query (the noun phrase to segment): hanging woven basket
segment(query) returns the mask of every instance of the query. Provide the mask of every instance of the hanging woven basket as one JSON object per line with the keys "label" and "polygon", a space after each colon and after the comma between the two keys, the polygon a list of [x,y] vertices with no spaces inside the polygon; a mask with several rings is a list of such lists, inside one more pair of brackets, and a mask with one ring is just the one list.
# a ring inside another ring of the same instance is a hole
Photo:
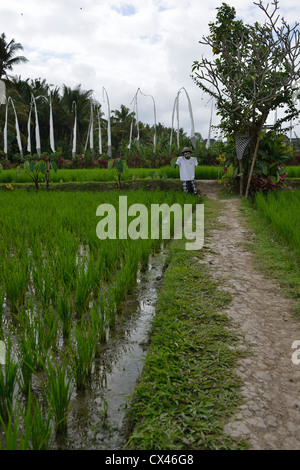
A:
{"label": "hanging woven basket", "polygon": [[249,145],[251,142],[253,138],[252,136],[245,134],[236,134],[235,140],[235,144],[237,156],[238,159],[241,160],[245,154]]}

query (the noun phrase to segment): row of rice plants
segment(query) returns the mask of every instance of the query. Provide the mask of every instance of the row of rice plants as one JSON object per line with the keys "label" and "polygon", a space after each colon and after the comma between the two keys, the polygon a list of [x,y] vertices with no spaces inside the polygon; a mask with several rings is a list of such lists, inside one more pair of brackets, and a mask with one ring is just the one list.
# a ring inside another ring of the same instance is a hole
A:
{"label": "row of rice plants", "polygon": [[258,192],[255,197],[255,205],[259,211],[283,240],[285,240],[300,258],[300,213],[299,209],[300,205],[300,190],[294,191],[286,191],[269,193],[265,196]]}
{"label": "row of rice plants", "polygon": [[288,166],[287,169],[287,177],[290,178],[300,178],[300,166]]}
{"label": "row of rice plants", "polygon": [[[116,174],[116,170],[100,169],[61,169],[56,173],[51,172],[50,181],[55,183],[66,182],[109,182],[114,181]],[[135,169],[129,168],[128,171],[122,173],[121,180],[141,179],[161,177],[164,175],[170,179],[179,179],[179,170],[170,166],[166,166],[158,169],[140,168]],[[32,183],[31,177],[24,172],[15,169],[11,169],[0,172],[0,183]],[[220,168],[212,166],[201,166],[196,167],[195,173],[196,179],[218,179],[220,171]]]}
{"label": "row of rice plants", "polygon": [[[0,366],[0,426],[4,434],[2,446],[6,448],[46,448],[52,445],[54,436],[66,430],[70,403],[74,398],[74,390],[88,389],[92,376],[94,358],[100,354],[100,344],[106,341],[122,310],[122,302],[135,284],[139,269],[146,265],[150,254],[160,248],[162,240],[140,239],[113,239],[99,240],[96,234],[96,226],[99,220],[96,216],[96,208],[103,203],[109,203],[115,206],[118,226],[118,203],[121,192],[101,193],[29,193],[21,191],[1,194],[0,218],[0,339],[4,341],[7,351],[4,365]],[[129,191],[123,194],[128,197],[128,206],[138,202],[150,209],[150,204],[196,203],[198,199],[182,192],[157,192]]]}
{"label": "row of rice plants", "polygon": [[[61,169],[55,174],[51,172],[50,181],[54,183],[85,182],[112,182],[116,177],[116,173],[114,170],[102,169]],[[179,179],[179,170],[170,166],[166,166],[158,169],[140,168],[133,169],[131,168],[121,174],[121,180],[141,179],[152,178],[161,178],[165,176],[169,179]],[[32,183],[30,176],[24,172],[15,169],[11,169],[0,172],[0,183]],[[223,172],[222,167],[199,165],[195,170],[195,175],[196,179],[211,180],[217,180],[222,176]],[[300,178],[300,166],[289,166],[287,169],[287,178]]]}

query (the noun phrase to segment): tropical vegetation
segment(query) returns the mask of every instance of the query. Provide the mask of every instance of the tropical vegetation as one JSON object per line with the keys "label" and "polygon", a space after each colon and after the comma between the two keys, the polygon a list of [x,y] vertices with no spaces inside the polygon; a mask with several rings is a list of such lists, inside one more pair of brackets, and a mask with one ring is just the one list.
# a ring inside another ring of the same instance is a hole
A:
{"label": "tropical vegetation", "polygon": [[[25,80],[15,76],[9,80],[5,80],[7,98],[10,97],[13,101],[17,114],[22,146],[25,157],[21,154],[16,137],[14,108],[8,105],[8,150],[6,156],[2,151],[2,160],[19,163],[31,157],[37,158],[36,143],[34,129],[38,118],[41,147],[41,155],[45,157],[50,156],[58,162],[60,158],[64,160],[80,159],[83,155],[87,161],[107,160],[108,146],[108,118],[102,108],[101,104],[94,100],[92,90],[83,90],[79,84],[75,89],[65,85],[52,89],[45,79]],[[161,160],[165,162],[168,157],[178,151],[176,140],[170,145],[171,129],[158,122],[155,127],[137,121],[135,116],[125,105],[121,105],[120,110],[111,110],[110,122],[112,149],[112,154],[115,159],[121,157],[131,161],[132,166],[138,163],[136,160],[142,161],[149,166],[155,160],[159,166]],[[204,140],[199,135],[196,151],[198,155],[204,162],[208,162],[212,155],[215,160],[218,154],[217,146],[213,146],[210,150],[206,149]],[[51,98],[55,144],[55,152],[51,149],[49,135],[50,98]],[[0,142],[4,141],[5,107],[2,105],[0,117]],[[188,137],[181,128],[179,134],[180,146],[191,145]],[[28,127],[30,123],[31,133],[31,151],[26,153],[28,146]],[[73,156],[75,112],[76,110],[76,143],[75,154]],[[91,115],[93,122],[93,147],[90,146],[90,131]],[[30,113],[33,96],[36,102],[37,114]],[[154,131],[156,135],[156,144],[154,149]],[[133,127],[132,138],[130,143],[131,127]],[[139,128],[137,134],[137,124]]]}
{"label": "tropical vegetation", "polygon": [[[289,122],[300,114],[296,106],[298,92],[300,41],[298,23],[291,27],[278,13],[279,8],[277,0],[272,3],[271,12],[268,4],[266,5],[260,0],[256,4],[263,13],[265,20],[264,24],[255,23],[254,25],[244,24],[242,20],[236,19],[236,9],[224,3],[217,10],[216,21],[209,24],[209,35],[203,37],[200,43],[208,46],[213,56],[203,57],[201,61],[194,61],[192,68],[194,81],[200,88],[213,97],[218,113],[221,117],[221,128],[227,137],[233,139],[237,146],[238,159],[240,186],[239,190],[241,195],[248,196],[251,186],[257,160],[261,160],[262,154],[259,150],[261,135],[270,111],[285,107],[285,116],[276,120],[274,128],[279,129],[282,123]],[[267,162],[265,155],[260,170],[265,176],[265,166]],[[269,161],[268,166],[272,168],[271,181],[275,178],[280,182]]]}
{"label": "tropical vegetation", "polygon": [[7,42],[5,33],[2,33],[0,37],[0,79],[5,76],[7,77],[7,71],[11,71],[14,65],[28,61],[24,56],[16,56],[16,53],[21,50],[23,50],[23,46],[19,43],[16,43],[14,39]]}

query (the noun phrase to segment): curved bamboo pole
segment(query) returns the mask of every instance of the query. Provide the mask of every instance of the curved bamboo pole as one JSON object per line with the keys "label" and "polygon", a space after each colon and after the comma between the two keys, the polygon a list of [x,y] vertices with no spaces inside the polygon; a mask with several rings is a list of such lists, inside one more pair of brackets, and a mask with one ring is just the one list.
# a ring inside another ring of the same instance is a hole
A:
{"label": "curved bamboo pole", "polygon": [[55,153],[55,149],[54,132],[53,117],[52,98],[51,92],[50,90],[49,97],[50,112],[49,123],[50,142],[50,147],[53,153]]}
{"label": "curved bamboo pole", "polygon": [[[103,86],[103,94],[104,94],[105,91],[107,101],[108,111],[108,147],[107,156],[111,158],[112,156],[112,151],[111,134],[111,130],[110,111],[110,107],[108,95],[106,90]],[[104,96],[103,96],[103,100],[105,101]]]}
{"label": "curved bamboo pole", "polygon": [[151,97],[153,101],[154,111],[154,142],[153,140],[154,144],[153,152],[155,153],[156,149],[156,106],[154,97],[151,95],[142,93],[142,92],[139,88],[140,93],[144,96],[147,97]]}
{"label": "curved bamboo pole", "polygon": [[172,138],[173,134],[174,118],[175,111],[176,109],[177,119],[177,145],[179,150],[179,96],[182,90],[185,92],[188,103],[188,107],[190,116],[191,124],[191,135],[190,137],[192,146],[195,150],[195,142],[196,144],[195,134],[194,121],[192,107],[190,98],[187,91],[183,86],[178,92],[175,99],[173,108],[172,119],[171,135],[170,140],[170,151],[171,153]]}
{"label": "curved bamboo pole", "polygon": [[15,117],[15,122],[17,141],[21,156],[23,156],[23,152],[22,147],[20,133],[18,119],[16,109],[13,101],[11,97],[9,97],[6,101],[5,123],[4,130],[4,152],[7,157],[8,148],[7,145],[7,136],[8,116],[8,106],[11,101]]}
{"label": "curved bamboo pole", "polygon": [[75,158],[76,152],[77,134],[77,105],[75,101],[73,101],[72,106],[72,111],[74,108],[74,120],[73,133],[73,137],[72,154],[72,158]]}

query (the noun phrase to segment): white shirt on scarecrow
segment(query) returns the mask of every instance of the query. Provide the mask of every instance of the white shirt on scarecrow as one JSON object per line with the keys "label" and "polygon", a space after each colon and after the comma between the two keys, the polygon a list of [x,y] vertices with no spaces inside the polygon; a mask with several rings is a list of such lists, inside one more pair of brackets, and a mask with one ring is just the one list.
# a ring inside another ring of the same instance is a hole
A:
{"label": "white shirt on scarecrow", "polygon": [[180,173],[180,180],[183,181],[190,181],[195,179],[195,168],[198,164],[197,158],[193,157],[187,158],[183,156],[179,156],[177,159],[176,163],[179,167]]}

